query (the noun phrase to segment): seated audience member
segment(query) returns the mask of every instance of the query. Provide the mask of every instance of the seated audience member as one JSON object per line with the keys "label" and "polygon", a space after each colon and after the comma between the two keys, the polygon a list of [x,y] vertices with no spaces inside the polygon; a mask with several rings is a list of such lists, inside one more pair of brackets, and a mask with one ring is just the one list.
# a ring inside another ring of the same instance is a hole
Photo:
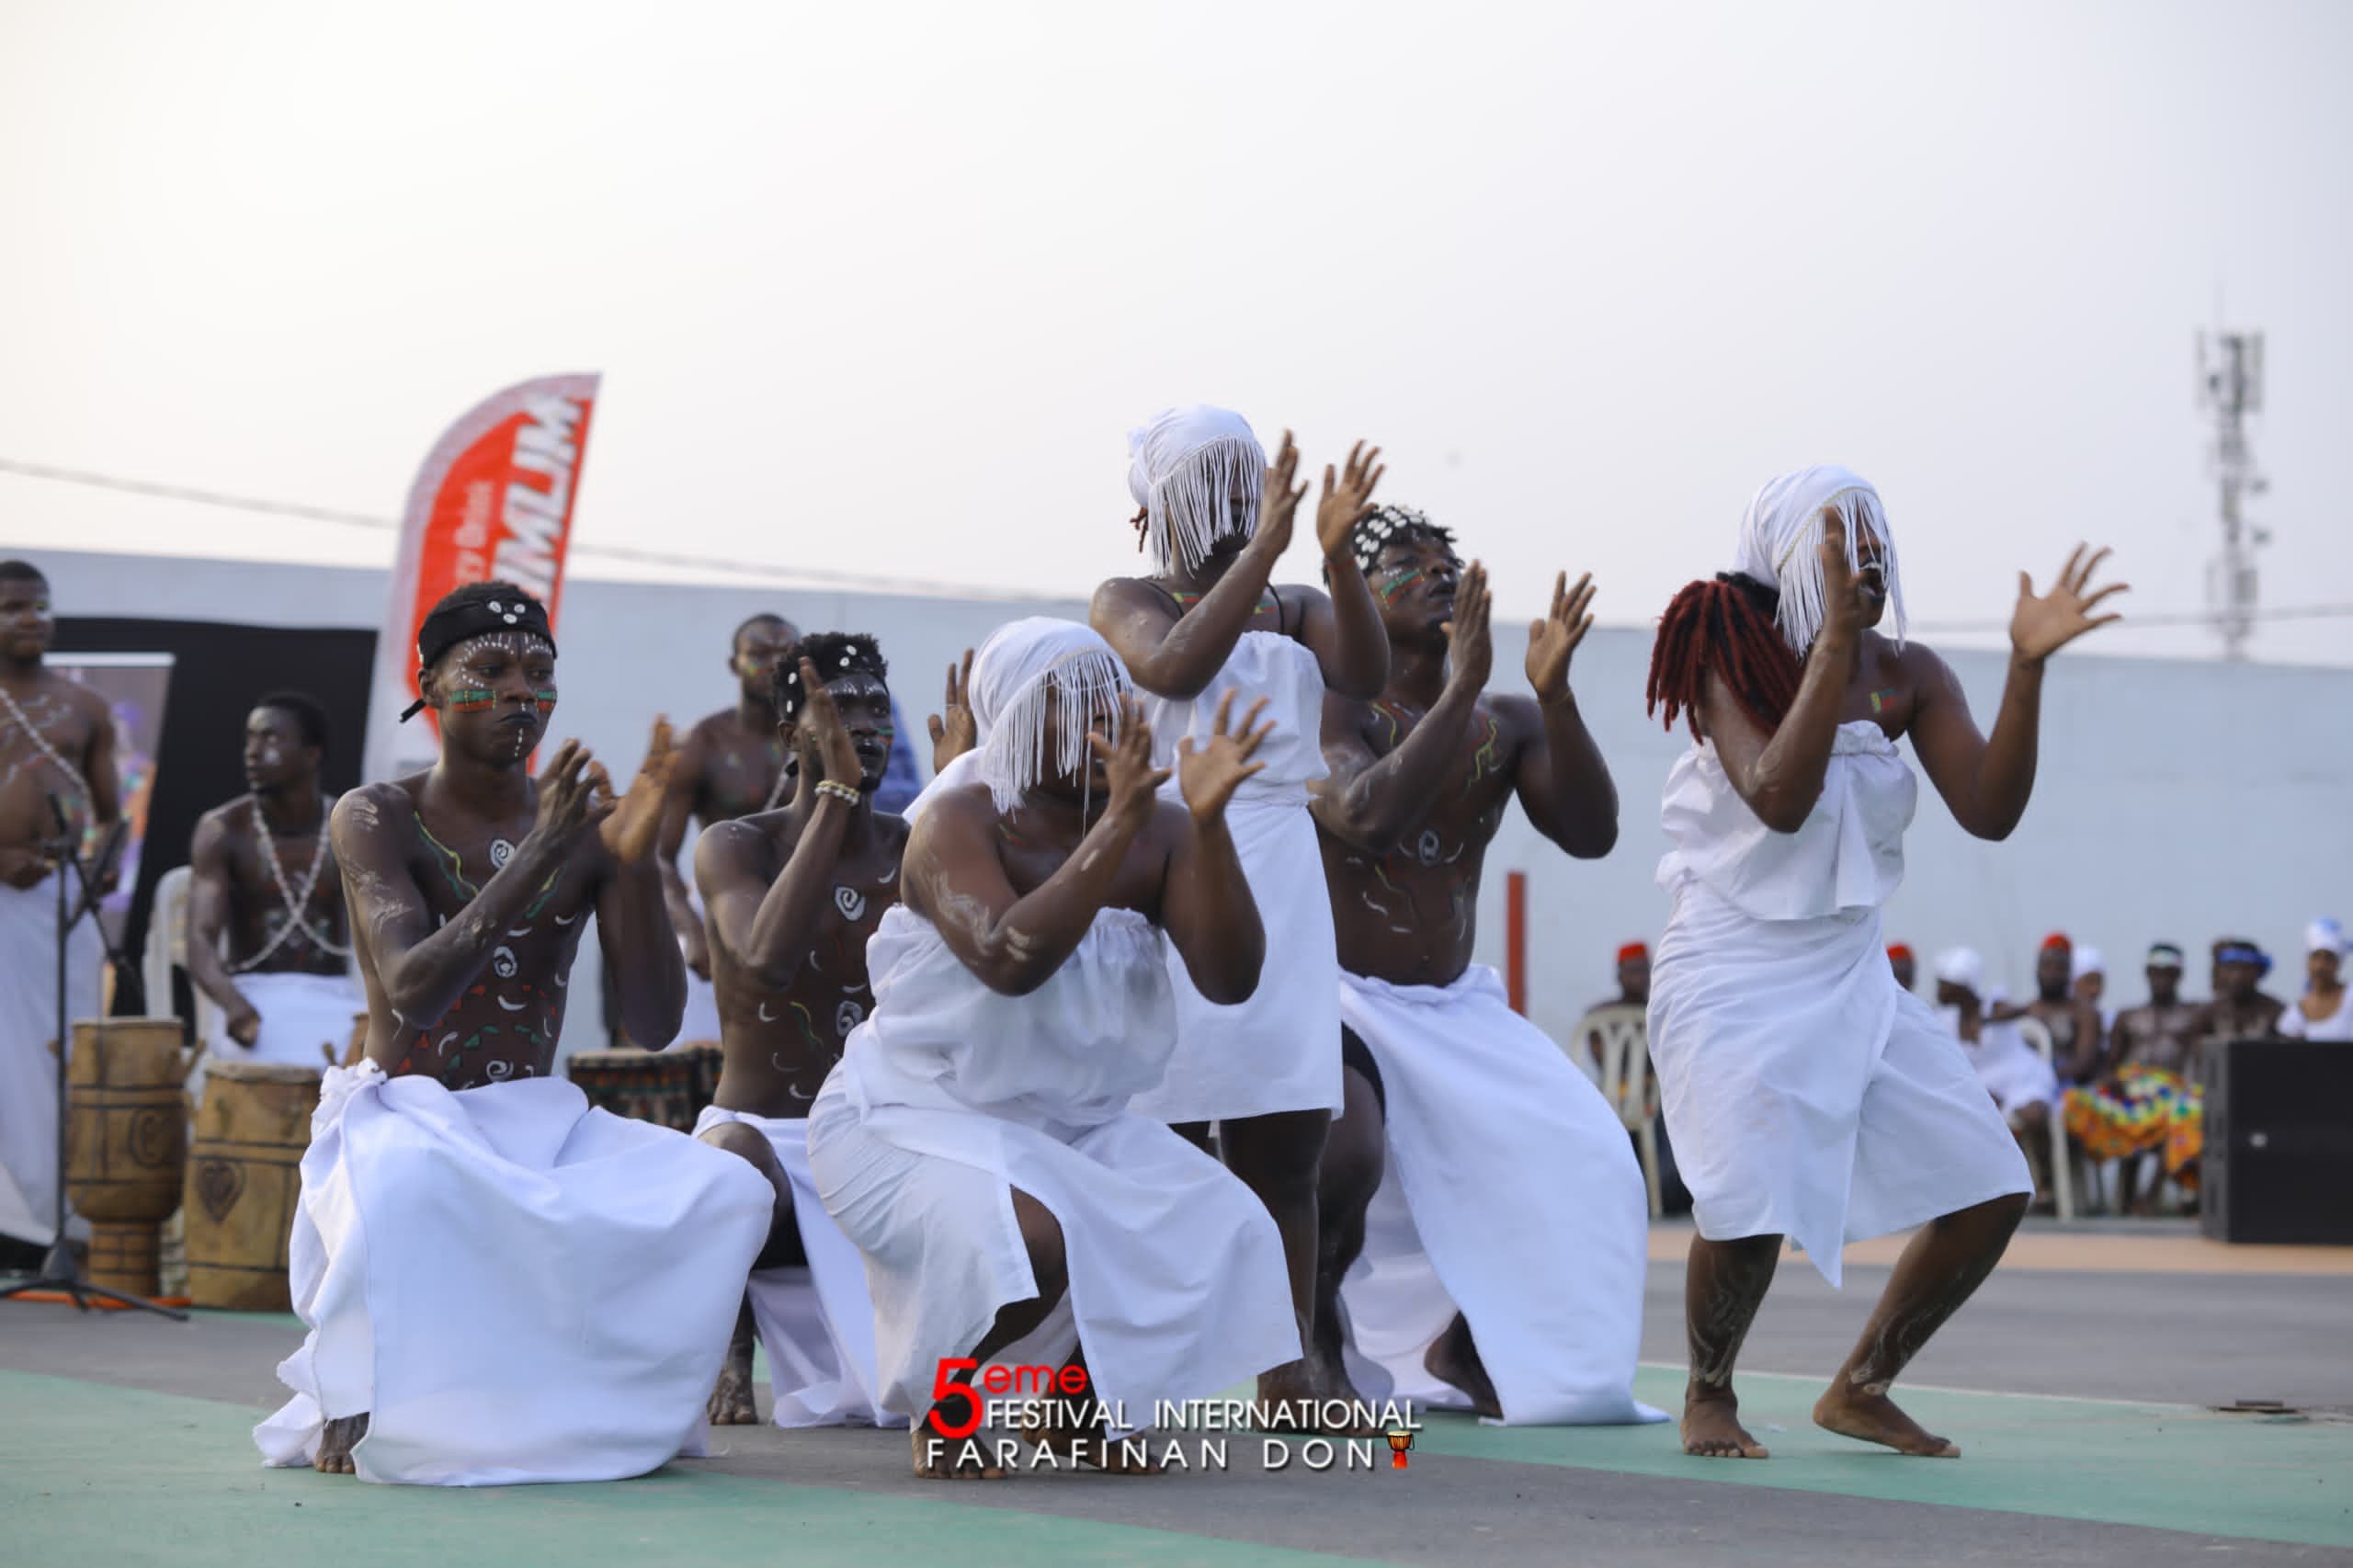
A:
{"label": "seated audience member", "polygon": [[1938,959],[1936,999],[1941,1017],[1959,1040],[2026,1155],[2036,1184],[2039,1205],[2046,1201],[2050,1188],[2050,1116],[2059,1090],[2052,1065],[2029,1045],[2015,1023],[1988,1009],[2001,998],[1985,991],[1983,958],[1971,949],[1949,949]]}
{"label": "seated audience member", "polygon": [[2161,942],[2151,947],[2144,965],[2150,1001],[2118,1014],[2111,1031],[2111,1069],[2098,1083],[2068,1091],[2062,1110],[2069,1133],[2094,1160],[2121,1160],[2120,1201],[2129,1214],[2149,1213],[2155,1183],[2145,1178],[2153,1156],[2167,1176],[2194,1189],[2198,1157],[2202,1149],[2202,1103],[2197,1074],[2197,1021],[2200,1008],[2181,999],[2182,952],[2177,945]]}
{"label": "seated audience member", "polygon": [[1916,980],[1916,960],[1915,951],[1908,944],[1897,943],[1888,946],[1887,954],[1893,974],[1900,988],[1907,994],[1915,990]]}
{"label": "seated audience member", "polygon": [[2348,944],[2341,925],[2332,917],[2315,921],[2307,931],[2307,985],[2302,998],[2282,1010],[2278,1022],[2279,1033],[2289,1038],[2329,1041],[2353,1041],[2353,1005],[2348,1006],[2341,965]]}

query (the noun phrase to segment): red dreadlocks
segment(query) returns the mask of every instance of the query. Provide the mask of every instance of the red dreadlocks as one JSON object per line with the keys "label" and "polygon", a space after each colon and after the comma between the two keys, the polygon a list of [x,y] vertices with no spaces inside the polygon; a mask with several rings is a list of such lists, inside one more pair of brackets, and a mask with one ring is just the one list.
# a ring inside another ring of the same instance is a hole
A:
{"label": "red dreadlocks", "polygon": [[1712,670],[1745,709],[1769,730],[1776,728],[1794,700],[1802,674],[1801,665],[1779,634],[1769,608],[1758,600],[1769,591],[1745,579],[1721,575],[1713,581],[1692,582],[1676,596],[1659,624],[1646,690],[1646,711],[1664,710],[1664,725],[1670,730],[1680,713],[1699,737],[1698,710],[1703,678]]}

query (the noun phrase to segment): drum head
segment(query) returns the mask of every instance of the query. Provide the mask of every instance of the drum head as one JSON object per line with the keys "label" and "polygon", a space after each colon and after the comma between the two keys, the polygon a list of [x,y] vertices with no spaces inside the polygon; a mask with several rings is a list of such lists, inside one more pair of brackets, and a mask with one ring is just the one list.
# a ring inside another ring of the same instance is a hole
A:
{"label": "drum head", "polygon": [[320,1084],[323,1071],[293,1063],[229,1059],[214,1056],[206,1062],[208,1077],[253,1083]]}

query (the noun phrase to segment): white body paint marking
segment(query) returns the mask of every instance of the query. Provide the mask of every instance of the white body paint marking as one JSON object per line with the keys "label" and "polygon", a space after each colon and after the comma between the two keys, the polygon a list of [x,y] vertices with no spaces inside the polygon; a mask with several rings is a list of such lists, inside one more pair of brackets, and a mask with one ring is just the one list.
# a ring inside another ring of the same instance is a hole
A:
{"label": "white body paint marking", "polygon": [[776,1016],[769,1013],[767,1003],[763,1002],[758,1005],[756,1012],[758,1021],[765,1022],[771,1022],[776,1021]]}
{"label": "white body paint marking", "polygon": [[519,1012],[527,1009],[529,1005],[524,1003],[509,1003],[502,995],[495,998],[499,1006],[504,1010],[509,1012]]}

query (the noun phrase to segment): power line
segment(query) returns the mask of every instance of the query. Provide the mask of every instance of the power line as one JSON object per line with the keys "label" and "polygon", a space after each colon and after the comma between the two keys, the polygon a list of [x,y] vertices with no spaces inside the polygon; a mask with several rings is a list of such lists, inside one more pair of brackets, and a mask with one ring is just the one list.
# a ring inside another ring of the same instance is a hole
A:
{"label": "power line", "polygon": [[[575,541],[573,554],[623,562],[719,574],[753,580],[852,590],[913,593],[931,597],[1017,600],[1040,597],[1030,592],[999,589],[968,584],[841,572]],[[0,458],[0,472],[232,510],[392,532],[403,527],[399,519],[148,482]]]}
{"label": "power line", "polygon": [[[917,579],[846,573],[624,547],[578,543],[575,553],[618,562],[722,574],[752,579],[874,591],[913,592],[928,596],[1008,600],[1038,597],[1034,593]],[[240,511],[394,532],[402,526],[398,519],[148,482],[0,458],[0,472]],[[2256,621],[2353,618],[2353,603],[2276,607],[2247,612]],[[2190,627],[2211,625],[2211,611],[2130,614],[2124,624],[2132,629]],[[2010,625],[2006,619],[1917,623],[1910,631],[1935,634],[2001,632]]]}

